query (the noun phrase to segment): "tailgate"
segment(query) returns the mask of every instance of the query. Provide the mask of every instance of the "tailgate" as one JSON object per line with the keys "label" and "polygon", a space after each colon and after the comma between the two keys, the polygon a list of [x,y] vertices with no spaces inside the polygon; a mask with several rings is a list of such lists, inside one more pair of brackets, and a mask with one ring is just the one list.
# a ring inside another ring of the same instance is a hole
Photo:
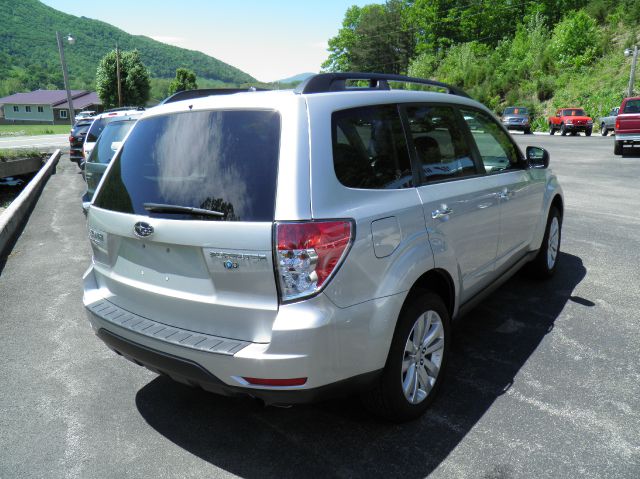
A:
{"label": "tailgate", "polygon": [[278,295],[273,265],[272,240],[279,152],[280,116],[274,110],[193,110],[141,118],[131,131],[108,170],[89,211],[88,220],[94,255],[94,272],[103,298],[130,312],[151,320],[190,331],[252,342],[268,342],[278,306]]}

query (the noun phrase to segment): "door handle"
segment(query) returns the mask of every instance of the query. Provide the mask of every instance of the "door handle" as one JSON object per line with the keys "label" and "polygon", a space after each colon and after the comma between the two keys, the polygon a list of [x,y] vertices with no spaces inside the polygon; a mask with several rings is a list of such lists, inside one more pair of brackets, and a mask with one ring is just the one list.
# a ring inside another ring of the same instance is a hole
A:
{"label": "door handle", "polygon": [[433,219],[437,219],[448,218],[449,215],[453,213],[453,210],[449,208],[445,205],[442,205],[440,209],[433,210],[431,215]]}

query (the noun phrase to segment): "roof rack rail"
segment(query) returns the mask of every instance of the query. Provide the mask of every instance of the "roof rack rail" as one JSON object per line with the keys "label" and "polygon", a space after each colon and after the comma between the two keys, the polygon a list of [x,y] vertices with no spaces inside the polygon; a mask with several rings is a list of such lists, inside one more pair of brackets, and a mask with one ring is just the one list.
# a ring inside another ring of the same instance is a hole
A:
{"label": "roof rack rail", "polygon": [[138,106],[122,106],[124,107],[119,107],[106,110],[101,113],[104,113],[131,110],[144,111],[146,107]]}
{"label": "roof rack rail", "polygon": [[247,88],[219,88],[201,89],[185,90],[174,93],[160,102],[161,105],[178,101],[205,97],[215,95],[221,95],[238,93],[242,92],[259,91],[264,91],[267,89],[252,87]]}
{"label": "roof rack rail", "polygon": [[444,89],[446,93],[471,98],[463,89],[438,81],[393,74],[350,72],[344,73],[328,73],[318,74],[308,78],[299,85],[294,91],[299,94],[307,94],[331,92],[346,91],[350,89],[347,85],[347,80],[369,81],[369,88],[361,88],[364,90],[390,90],[389,81],[420,84],[432,86]]}

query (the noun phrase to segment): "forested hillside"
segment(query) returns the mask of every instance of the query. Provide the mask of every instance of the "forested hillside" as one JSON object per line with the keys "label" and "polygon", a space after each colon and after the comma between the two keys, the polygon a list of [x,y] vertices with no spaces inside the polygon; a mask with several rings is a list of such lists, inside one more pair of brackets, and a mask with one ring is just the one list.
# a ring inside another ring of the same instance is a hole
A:
{"label": "forested hillside", "polygon": [[631,60],[623,55],[624,48],[637,44],[640,15],[640,0],[389,0],[383,5],[375,4],[347,9],[339,35],[329,40],[329,57],[323,66],[326,71],[374,71],[405,74],[435,79],[463,87],[474,97],[497,112],[507,105],[526,105],[534,110],[538,130],[546,127],[545,114],[559,106],[582,106],[593,116],[597,116],[618,105],[626,93]]}
{"label": "forested hillside", "polygon": [[152,78],[174,78],[177,67],[185,67],[195,72],[199,78],[228,83],[242,83],[255,81],[251,76],[225,63],[202,53],[167,45],[143,36],[134,36],[103,22],[62,13],[35,0],[0,0],[0,96],[41,88],[63,88],[62,76],[55,35],[56,30],[65,35],[71,31],[77,42],[64,48],[70,75],[71,88],[94,89],[96,68],[101,58],[118,44],[122,50],[139,49],[142,60],[149,70]]}

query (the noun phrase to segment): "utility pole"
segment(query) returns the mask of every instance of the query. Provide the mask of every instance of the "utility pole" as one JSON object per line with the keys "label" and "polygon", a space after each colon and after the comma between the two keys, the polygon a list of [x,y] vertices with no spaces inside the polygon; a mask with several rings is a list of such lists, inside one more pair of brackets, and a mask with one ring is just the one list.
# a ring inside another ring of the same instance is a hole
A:
{"label": "utility pole", "polygon": [[68,117],[72,127],[74,123],[75,113],[73,105],[72,97],[69,85],[67,67],[64,54],[64,50],[62,40],[60,34],[56,30],[56,36],[59,52],[61,64],[62,65],[64,85],[66,90],[67,98],[69,109],[69,113]]}
{"label": "utility pole", "polygon": [[118,44],[116,41],[116,65],[117,83],[118,103],[118,107],[122,107],[122,100],[121,81],[120,62],[120,58]]}
{"label": "utility pole", "polygon": [[633,95],[633,89],[635,81],[635,75],[638,53],[638,45],[634,46],[633,57],[632,61],[630,77],[628,89],[628,97],[634,96]]}

